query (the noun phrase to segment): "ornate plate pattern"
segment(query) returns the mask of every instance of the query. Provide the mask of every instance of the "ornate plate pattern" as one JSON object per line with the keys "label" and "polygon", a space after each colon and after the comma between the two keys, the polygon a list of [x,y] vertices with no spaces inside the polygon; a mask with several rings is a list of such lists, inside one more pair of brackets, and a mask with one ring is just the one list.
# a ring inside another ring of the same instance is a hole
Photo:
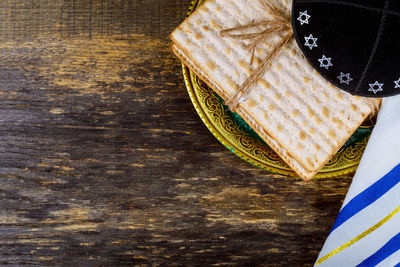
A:
{"label": "ornate plate pattern", "polygon": [[[253,165],[271,172],[287,176],[298,177],[295,173],[236,113],[232,113],[224,104],[223,100],[219,96],[183,64],[183,74],[188,92],[196,110],[203,122],[215,137],[227,148],[233,153]],[[335,177],[353,173],[356,169],[363,153],[372,130],[372,126],[364,126],[359,128],[355,134],[350,139],[316,176],[316,178],[322,178]],[[193,0],[188,11],[188,15],[192,13],[204,0]]]}

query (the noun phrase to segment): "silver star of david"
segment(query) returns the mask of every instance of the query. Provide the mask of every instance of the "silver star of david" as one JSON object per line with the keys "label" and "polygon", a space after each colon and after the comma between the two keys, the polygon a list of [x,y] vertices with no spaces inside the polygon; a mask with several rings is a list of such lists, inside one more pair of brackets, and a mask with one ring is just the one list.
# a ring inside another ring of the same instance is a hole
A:
{"label": "silver star of david", "polygon": [[336,77],[340,80],[341,85],[343,83],[344,83],[348,85],[349,85],[349,83],[353,80],[350,76],[350,73],[345,74],[342,72],[339,74],[341,75]]}
{"label": "silver star of david", "polygon": [[394,81],[395,85],[395,89],[400,88],[400,78],[396,81]]}
{"label": "silver star of david", "polygon": [[312,16],[308,15],[308,11],[307,10],[303,12],[300,12],[300,14],[297,20],[300,21],[301,25],[305,24],[309,24],[309,20],[311,17]]}
{"label": "silver star of david", "polygon": [[[311,35],[310,33],[309,37],[305,37],[306,43],[305,41],[305,46],[309,47],[310,51],[311,50],[315,47],[318,47],[317,42],[318,38],[313,37],[312,33]],[[309,42],[312,41],[311,43]]]}
{"label": "silver star of david", "polygon": [[328,70],[329,68],[330,67],[334,65],[331,63],[331,59],[333,58],[327,58],[324,54],[323,57],[317,60],[320,62],[320,67],[324,68]]}
{"label": "silver star of david", "polygon": [[369,84],[370,87],[368,91],[370,91],[374,93],[375,95],[378,92],[383,91],[383,89],[384,83],[380,83],[377,81],[373,84]]}

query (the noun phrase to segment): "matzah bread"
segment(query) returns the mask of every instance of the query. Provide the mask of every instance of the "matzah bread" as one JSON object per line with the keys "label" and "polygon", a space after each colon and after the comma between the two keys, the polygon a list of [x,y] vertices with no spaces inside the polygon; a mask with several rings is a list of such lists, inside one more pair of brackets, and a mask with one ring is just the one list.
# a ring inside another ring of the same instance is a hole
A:
{"label": "matzah bread", "polygon": [[[306,180],[311,179],[340,148],[371,112],[373,108],[380,100],[353,96],[335,87],[312,69],[300,51],[293,38],[281,51],[256,84],[251,87],[245,99],[242,99],[236,111],[282,158],[299,176]],[[271,17],[257,0],[208,0],[201,6],[170,35],[174,43],[173,52],[226,101],[248,77],[261,59],[266,56],[272,44],[280,40],[281,36],[276,35],[256,49],[255,66],[250,65],[250,52],[245,49],[246,42],[219,36],[221,30],[268,19]],[[276,1],[271,1],[288,19],[291,1]]]}

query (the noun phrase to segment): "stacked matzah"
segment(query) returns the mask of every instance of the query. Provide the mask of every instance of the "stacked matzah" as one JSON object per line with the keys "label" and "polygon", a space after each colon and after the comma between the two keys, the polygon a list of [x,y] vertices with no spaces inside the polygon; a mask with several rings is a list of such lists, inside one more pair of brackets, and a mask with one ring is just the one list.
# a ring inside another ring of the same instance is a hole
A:
{"label": "stacked matzah", "polygon": [[[335,87],[313,70],[300,51],[293,38],[281,51],[258,81],[250,88],[246,98],[241,101],[236,111],[283,159],[301,177],[306,180],[311,179],[339,149],[372,111],[374,106],[381,100],[363,98],[351,95]],[[170,35],[174,43],[172,48],[176,55],[226,101],[248,77],[266,55],[272,45],[280,40],[281,36],[276,35],[256,49],[254,66],[250,65],[251,53],[245,49],[246,42],[219,36],[222,30],[272,18],[257,0],[208,0]],[[292,0],[274,0],[270,2],[289,18]]]}

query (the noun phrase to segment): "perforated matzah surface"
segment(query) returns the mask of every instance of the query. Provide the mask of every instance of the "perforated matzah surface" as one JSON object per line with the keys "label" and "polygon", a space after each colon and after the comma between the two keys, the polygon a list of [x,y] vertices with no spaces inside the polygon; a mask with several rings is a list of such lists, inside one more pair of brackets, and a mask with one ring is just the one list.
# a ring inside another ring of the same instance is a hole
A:
{"label": "perforated matzah surface", "polygon": [[[304,58],[293,39],[282,50],[256,84],[250,88],[247,98],[239,106],[238,112],[283,159],[304,179],[310,179],[337,151],[372,111],[370,101],[378,101],[353,96],[336,88],[314,71]],[[173,49],[178,56],[210,86],[226,100],[233,94],[240,84],[244,82],[256,66],[250,66],[250,53],[244,48],[245,42],[219,36],[220,30],[263,20],[270,18],[257,0],[208,0],[171,34],[174,45]],[[276,35],[256,49],[256,62],[260,61],[268,52],[272,44],[281,38]],[[285,1],[273,1],[273,4],[289,18],[290,2]]]}

